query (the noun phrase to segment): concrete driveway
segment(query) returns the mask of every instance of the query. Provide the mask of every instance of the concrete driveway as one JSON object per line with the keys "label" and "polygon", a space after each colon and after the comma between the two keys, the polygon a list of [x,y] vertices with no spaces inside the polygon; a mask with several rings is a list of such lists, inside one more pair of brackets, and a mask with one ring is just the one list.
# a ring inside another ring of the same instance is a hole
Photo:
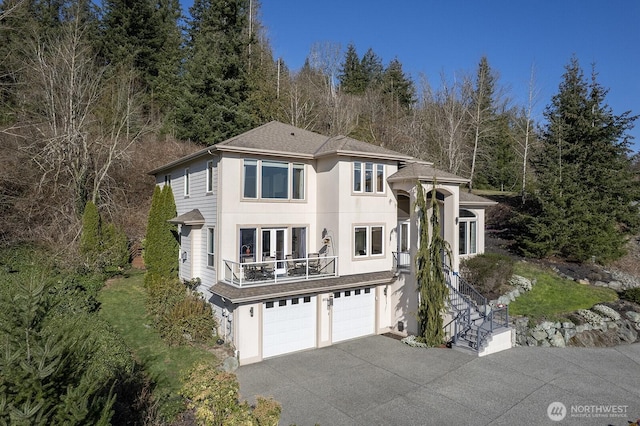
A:
{"label": "concrete driveway", "polygon": [[333,346],[274,358],[256,364],[240,367],[237,371],[242,396],[253,403],[255,395],[272,396],[283,405],[280,425],[443,425],[448,424],[491,425],[628,425],[627,421],[640,418],[640,344],[612,348],[517,348],[480,358],[453,349],[427,349],[413,348],[389,337],[372,336],[338,344]]}

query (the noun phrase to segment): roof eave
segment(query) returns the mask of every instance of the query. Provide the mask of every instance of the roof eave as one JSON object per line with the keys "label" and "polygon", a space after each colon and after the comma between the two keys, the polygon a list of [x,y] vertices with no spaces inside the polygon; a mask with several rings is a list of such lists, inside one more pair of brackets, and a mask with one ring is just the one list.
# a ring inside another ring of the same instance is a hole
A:
{"label": "roof eave", "polygon": [[228,152],[244,154],[264,155],[268,156],[279,157],[284,157],[306,159],[313,159],[315,155],[311,154],[296,153],[284,151],[269,150],[253,148],[242,147],[238,147],[227,145],[222,146],[218,146],[216,151],[224,152]]}
{"label": "roof eave", "polygon": [[212,156],[219,155],[214,151],[219,151],[216,146],[211,146],[204,149],[185,156],[166,164],[147,172],[147,174],[152,176],[156,175],[161,172],[173,169],[177,166],[191,161],[207,154]]}

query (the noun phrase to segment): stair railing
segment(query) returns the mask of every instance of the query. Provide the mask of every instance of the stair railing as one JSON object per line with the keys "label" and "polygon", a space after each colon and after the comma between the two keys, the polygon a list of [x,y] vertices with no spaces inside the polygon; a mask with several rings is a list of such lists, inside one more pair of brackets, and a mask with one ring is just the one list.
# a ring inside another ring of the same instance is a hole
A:
{"label": "stair railing", "polygon": [[[470,330],[475,329],[477,336],[476,343],[472,346],[475,350],[479,350],[494,330],[500,327],[508,327],[509,322],[508,313],[508,306],[492,308],[489,308],[486,297],[482,296],[472,285],[465,280],[457,272],[452,272],[448,266],[444,265],[446,283],[449,290],[449,297],[450,305],[455,314],[454,318],[445,327],[445,333],[448,327],[450,331],[452,321],[454,325],[454,332],[451,336],[452,343],[465,336]],[[482,325],[475,325],[471,317],[471,309],[478,313],[482,319]],[[460,308],[461,305],[465,307]]]}

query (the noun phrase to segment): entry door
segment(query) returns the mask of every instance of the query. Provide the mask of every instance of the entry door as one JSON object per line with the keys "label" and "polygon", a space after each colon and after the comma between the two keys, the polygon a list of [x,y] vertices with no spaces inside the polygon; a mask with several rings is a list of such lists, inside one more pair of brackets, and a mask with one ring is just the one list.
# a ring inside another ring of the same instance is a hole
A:
{"label": "entry door", "polygon": [[286,273],[286,264],[285,259],[287,251],[286,240],[286,228],[277,228],[275,229],[263,229],[262,234],[262,249],[263,257],[269,256],[278,260],[275,271],[278,276]]}

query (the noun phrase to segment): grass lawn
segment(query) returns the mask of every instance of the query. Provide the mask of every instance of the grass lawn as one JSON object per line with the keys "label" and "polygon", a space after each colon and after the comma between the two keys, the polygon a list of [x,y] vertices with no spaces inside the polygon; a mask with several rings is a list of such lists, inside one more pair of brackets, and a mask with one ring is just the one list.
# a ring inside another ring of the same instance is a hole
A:
{"label": "grass lawn", "polygon": [[547,319],[552,320],[558,320],[565,317],[568,313],[580,309],[588,309],[597,303],[614,301],[618,298],[616,292],[611,289],[582,284],[558,277],[553,271],[541,269],[534,265],[520,262],[515,264],[515,273],[524,277],[537,280],[531,291],[520,296],[513,302],[509,304],[509,312],[514,315],[523,315],[535,320]]}
{"label": "grass lawn", "polygon": [[180,389],[182,373],[187,370],[198,360],[205,360],[215,365],[218,361],[215,355],[205,350],[193,347],[170,347],[165,344],[156,330],[152,327],[151,319],[147,317],[145,307],[146,294],[143,285],[144,274],[140,272],[130,272],[128,276],[115,279],[102,289],[99,295],[101,306],[100,315],[112,324],[120,333],[138,361],[156,384],[156,391],[162,394],[174,394]]}

